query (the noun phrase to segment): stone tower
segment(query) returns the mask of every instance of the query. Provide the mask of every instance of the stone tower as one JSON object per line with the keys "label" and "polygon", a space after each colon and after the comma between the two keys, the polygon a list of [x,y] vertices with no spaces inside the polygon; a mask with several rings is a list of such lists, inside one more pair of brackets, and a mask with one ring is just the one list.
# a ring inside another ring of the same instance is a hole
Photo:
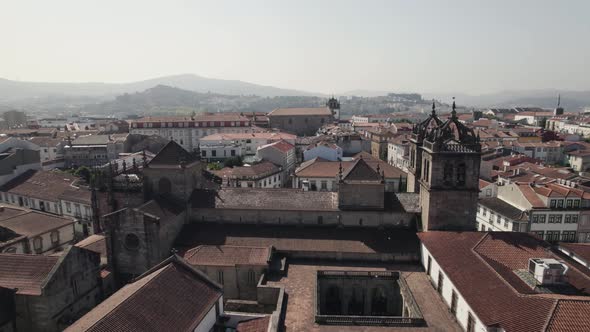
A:
{"label": "stone tower", "polygon": [[420,188],[419,184],[419,180],[421,172],[422,160],[422,146],[424,138],[427,132],[442,124],[442,121],[436,115],[435,104],[433,100],[432,111],[428,118],[422,122],[414,126],[410,141],[410,164],[408,168],[407,185],[407,192],[419,192]]}
{"label": "stone tower", "polygon": [[458,120],[455,108],[454,100],[450,118],[439,126],[425,131],[420,149],[421,158],[419,178],[422,227],[424,231],[435,230],[475,230],[476,213],[479,190],[479,176],[481,147],[479,137],[475,135],[473,129],[467,127]]}
{"label": "stone tower", "polygon": [[174,141],[170,141],[167,145],[163,147],[153,159],[145,166],[143,171],[144,177],[144,189],[146,192],[146,198],[150,199],[157,196],[171,196],[181,201],[186,202],[194,189],[203,185],[202,170],[202,166],[199,154],[190,154]]}
{"label": "stone tower", "polygon": [[332,112],[332,113],[334,117],[337,121],[340,120],[340,104],[338,100],[332,96],[328,101],[326,105]]}

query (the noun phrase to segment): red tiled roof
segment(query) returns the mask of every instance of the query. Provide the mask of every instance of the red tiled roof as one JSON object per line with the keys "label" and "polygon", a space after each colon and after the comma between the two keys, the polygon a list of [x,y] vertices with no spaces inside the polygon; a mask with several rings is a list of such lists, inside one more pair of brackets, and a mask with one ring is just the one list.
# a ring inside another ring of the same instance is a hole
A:
{"label": "red tiled roof", "polygon": [[17,289],[16,293],[26,295],[42,295],[42,287],[47,277],[59,260],[59,256],[30,255],[24,254],[5,254],[0,254],[0,287],[12,289]]}
{"label": "red tiled roof", "polygon": [[[565,331],[572,326],[588,326],[590,322],[590,314],[588,316],[589,300],[572,303],[567,302],[581,297],[553,294],[549,295],[537,293],[516,275],[513,270],[527,269],[529,258],[559,258],[549,250],[550,245],[527,233],[513,232],[427,232],[417,234],[424,245],[478,317],[485,325],[499,327],[505,330],[514,332],[545,331],[547,325],[551,328],[556,327],[555,331]],[[580,292],[589,296],[590,278],[568,264],[570,268],[567,272],[569,283]],[[559,310],[553,310],[563,304],[565,306]]]}
{"label": "red tiled roof", "polygon": [[154,157],[148,164],[148,165],[178,165],[182,162],[189,164],[197,160],[197,157],[189,153],[177,143],[173,141],[171,141],[163,147]]}
{"label": "red tiled roof", "polygon": [[103,257],[107,257],[106,240],[104,235],[94,234],[79,242],[75,244],[75,246],[89,250],[98,253]]}
{"label": "red tiled roof", "polygon": [[546,204],[538,197],[536,192],[535,191],[529,184],[518,184],[518,187],[521,192],[530,204],[535,208],[541,208],[546,207]]}
{"label": "red tiled roof", "polygon": [[283,140],[273,143],[261,147],[259,148],[271,147],[276,149],[280,151],[285,153],[294,149],[296,147],[295,146]]}
{"label": "red tiled roof", "polygon": [[173,256],[152,269],[108,298],[68,328],[66,331],[93,331],[97,332],[118,331],[193,331],[222,295],[222,290],[219,285],[211,281],[202,273],[192,268],[179,258]]}
{"label": "red tiled roof", "polygon": [[1,212],[0,210],[0,227],[9,229],[17,234],[32,237],[52,231],[70,225],[74,225],[74,220],[54,215],[23,209],[10,208],[5,206]]}
{"label": "red tiled roof", "polygon": [[546,332],[585,331],[589,329],[588,321],[588,317],[590,317],[590,301],[570,300],[559,300],[551,319],[547,327]]}
{"label": "red tiled roof", "polygon": [[589,262],[590,262],[590,243],[560,243],[559,246],[565,248],[569,251],[582,258]]}
{"label": "red tiled roof", "polygon": [[236,328],[238,332],[265,332],[268,330],[268,326],[270,321],[270,316],[265,316],[267,317],[256,318],[245,321],[238,323]]}
{"label": "red tiled roof", "polygon": [[89,190],[79,188],[73,185],[79,178],[67,173],[55,171],[29,170],[0,187],[0,191],[6,192],[22,196],[40,199],[47,201],[56,202],[63,197],[65,199],[69,198],[77,200],[74,201],[90,202],[90,198],[91,194]]}
{"label": "red tiled roof", "polygon": [[226,266],[247,265],[253,265],[266,266],[270,260],[271,248],[267,247],[236,246],[228,245],[216,246],[204,245],[188,250],[184,256],[185,260],[192,265]]}
{"label": "red tiled roof", "polygon": [[491,184],[491,182],[486,181],[482,179],[479,179],[479,188],[480,190]]}

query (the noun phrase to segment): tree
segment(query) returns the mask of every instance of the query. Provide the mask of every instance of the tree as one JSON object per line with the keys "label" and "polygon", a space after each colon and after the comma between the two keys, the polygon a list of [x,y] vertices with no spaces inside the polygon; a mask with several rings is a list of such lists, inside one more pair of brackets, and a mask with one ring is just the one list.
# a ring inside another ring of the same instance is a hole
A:
{"label": "tree", "polygon": [[88,183],[90,182],[91,175],[91,171],[88,167],[84,166],[80,166],[74,173],[74,175],[81,177],[83,179]]}
{"label": "tree", "polygon": [[233,157],[226,159],[224,163],[225,167],[232,167],[241,166],[243,165],[243,161],[240,155],[235,157]]}

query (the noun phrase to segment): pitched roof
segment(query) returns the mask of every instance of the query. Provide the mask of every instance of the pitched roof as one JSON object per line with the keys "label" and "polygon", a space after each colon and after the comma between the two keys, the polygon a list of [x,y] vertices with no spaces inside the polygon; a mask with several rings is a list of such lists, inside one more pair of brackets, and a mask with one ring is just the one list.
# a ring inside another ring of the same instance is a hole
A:
{"label": "pitched roof", "polygon": [[188,264],[199,266],[201,265],[216,266],[227,266],[252,265],[267,266],[270,259],[271,251],[270,247],[235,246],[229,245],[213,246],[207,245],[203,245],[189,250],[185,253],[184,257]]}
{"label": "pitched roof", "polygon": [[516,184],[523,195],[531,205],[534,208],[542,208],[546,207],[546,205],[538,196],[534,189],[528,184]]}
{"label": "pitched roof", "polygon": [[45,213],[23,209],[4,207],[0,213],[0,227],[9,229],[17,234],[29,237],[33,237],[42,234],[70,225],[74,224],[74,220],[46,213]]}
{"label": "pitched roof", "polygon": [[77,201],[90,202],[91,191],[73,185],[79,178],[67,173],[55,171],[29,170],[0,187],[0,191],[6,192],[27,197],[32,197],[48,201],[57,202],[62,196],[73,199]]}
{"label": "pitched roof", "polygon": [[313,115],[332,116],[332,111],[327,107],[317,107],[315,108],[279,108],[272,111],[268,114],[269,117],[276,116],[291,116],[308,115],[312,116]]}
{"label": "pitched roof", "polygon": [[336,211],[338,208],[338,194],[334,192],[310,191],[304,191],[299,189],[285,188],[223,188],[216,193],[212,191],[195,190],[191,198],[192,208],[242,209],[297,211]]}
{"label": "pitched roof", "polygon": [[256,318],[244,321],[238,323],[236,328],[237,332],[265,332],[268,330],[268,326],[270,322],[270,316],[266,316],[264,317]]}
{"label": "pitched roof", "polygon": [[221,287],[207,278],[204,274],[194,269],[179,258],[172,256],[115,293],[69,327],[65,331],[155,331],[193,331],[222,295]]}
{"label": "pitched roof", "polygon": [[82,240],[75,244],[75,246],[89,250],[98,253],[103,257],[107,257],[106,241],[105,236],[100,234],[94,234]]}
{"label": "pitched roof", "polygon": [[33,143],[38,146],[43,147],[55,147],[61,143],[65,141],[64,140],[60,138],[56,138],[48,137],[36,136],[38,137],[33,137],[28,140],[32,143]]}
{"label": "pitched roof", "polygon": [[72,145],[105,145],[111,142],[113,142],[112,141],[109,135],[87,135],[85,136],[81,136],[72,141]]}
{"label": "pitched roof", "polygon": [[60,257],[56,256],[35,255],[21,254],[10,254],[4,253],[0,255],[0,287],[13,289],[17,289],[16,293],[26,295],[41,295],[44,283],[49,274],[57,263]]}
{"label": "pitched roof", "polygon": [[343,175],[343,179],[346,183],[346,181],[381,181],[382,179],[380,174],[376,170],[371,167],[360,157]]}
{"label": "pitched roof", "polygon": [[[470,307],[474,310],[474,314],[487,326],[499,327],[506,331],[545,331],[547,326],[566,327],[575,325],[586,326],[590,323],[590,317],[587,313],[589,300],[576,302],[573,307],[563,307],[561,312],[553,310],[561,305],[570,305],[567,301],[581,297],[556,294],[542,294],[533,289],[518,276],[514,271],[528,269],[529,258],[559,258],[549,250],[549,244],[527,233],[513,232],[434,232],[419,233],[418,237]],[[578,292],[589,295],[590,278],[568,264],[570,268],[567,273],[569,282]],[[570,321],[577,319],[575,323]]]}
{"label": "pitched roof", "polygon": [[565,248],[576,255],[589,262],[590,262],[590,243],[560,243],[559,246]]}
{"label": "pitched roof", "polygon": [[479,199],[478,203],[486,207],[495,212],[500,214],[513,220],[528,220],[528,217],[525,211],[523,211],[506,202],[503,200],[496,197],[492,197],[490,198],[485,198]]}
{"label": "pitched roof", "polygon": [[296,147],[295,146],[283,140],[265,145],[264,145],[258,148],[258,150],[266,148],[273,148],[282,152],[285,153],[294,149]]}
{"label": "pitched roof", "polygon": [[279,251],[300,251],[307,252],[312,251],[354,253],[379,253],[410,252],[414,253],[419,251],[418,244],[415,231],[400,229],[355,228],[342,228],[302,227],[294,225],[266,225],[262,227],[255,227],[251,225],[207,223],[185,224],[176,241],[176,248],[193,248],[199,245],[270,246]]}
{"label": "pitched roof", "polygon": [[483,179],[479,179],[479,188],[480,190],[488,186],[489,185],[493,184],[492,183],[484,180]]}
{"label": "pitched roof", "polygon": [[148,165],[179,165],[183,162],[189,164],[199,159],[200,158],[188,152],[177,143],[174,141],[170,141],[160,150],[148,164]]}
{"label": "pitched roof", "polygon": [[269,176],[277,173],[281,171],[281,168],[271,162],[267,161],[263,161],[263,162],[249,166],[237,166],[232,168],[226,167],[220,170],[214,171],[210,171],[221,178],[225,178],[250,179],[257,179]]}

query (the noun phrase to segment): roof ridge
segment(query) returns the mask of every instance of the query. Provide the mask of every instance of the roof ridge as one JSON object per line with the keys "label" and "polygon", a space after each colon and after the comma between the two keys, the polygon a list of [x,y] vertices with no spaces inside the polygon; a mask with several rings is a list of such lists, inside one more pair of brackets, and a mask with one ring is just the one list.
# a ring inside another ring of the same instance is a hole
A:
{"label": "roof ridge", "polygon": [[561,300],[557,299],[554,304],[553,307],[550,312],[543,327],[543,331],[547,331],[547,329],[553,320],[554,318],[555,311],[556,311],[560,301]]}

